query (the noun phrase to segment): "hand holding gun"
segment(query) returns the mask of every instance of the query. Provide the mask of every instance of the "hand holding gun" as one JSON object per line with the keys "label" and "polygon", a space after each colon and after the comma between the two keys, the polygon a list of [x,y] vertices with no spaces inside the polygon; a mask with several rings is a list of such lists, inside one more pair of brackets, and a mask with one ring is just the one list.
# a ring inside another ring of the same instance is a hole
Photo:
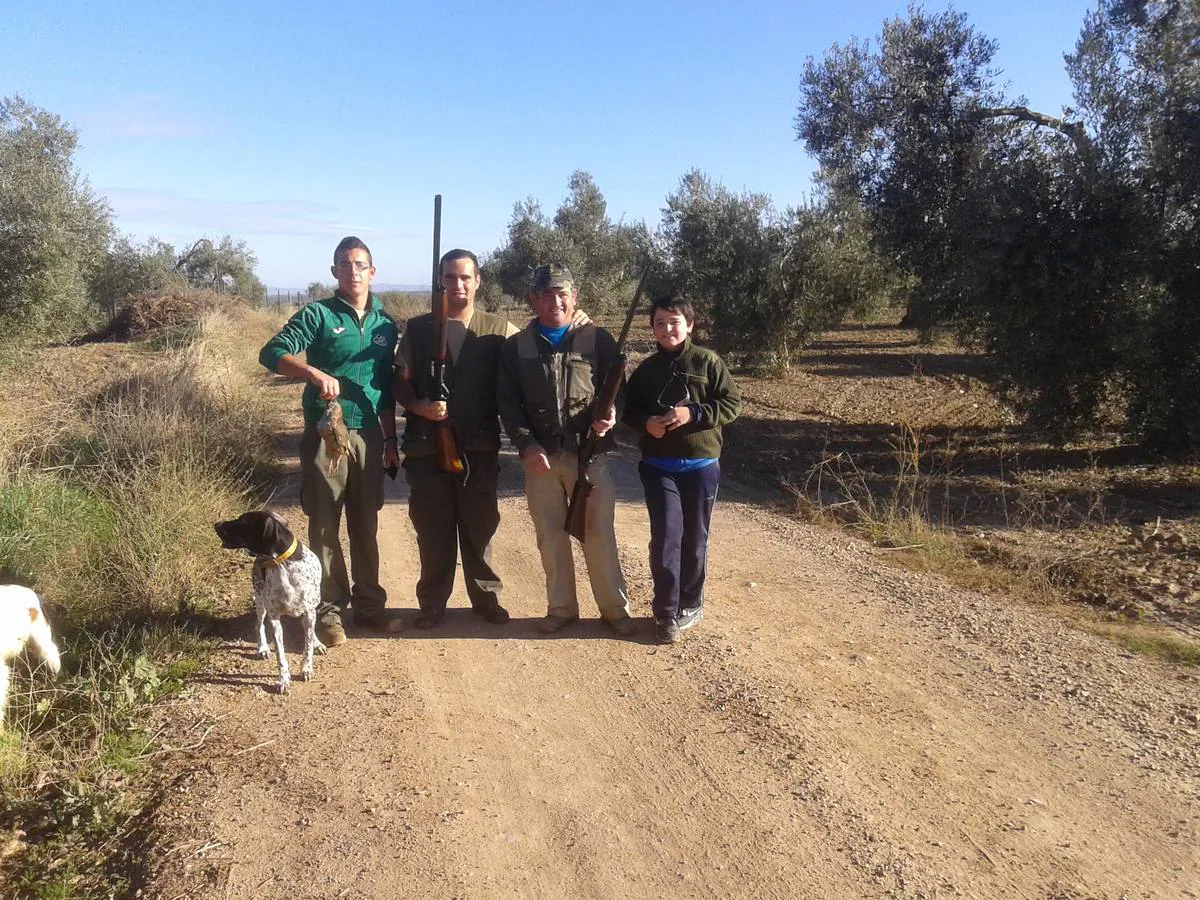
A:
{"label": "hand holding gun", "polygon": [[641,275],[616,345],[616,352],[607,372],[600,392],[596,395],[593,406],[593,422],[578,453],[578,474],[569,502],[564,529],[582,542],[586,537],[587,499],[594,486],[587,475],[602,437],[614,427],[616,419],[615,403],[625,374],[626,360],[625,350],[632,321],[640,302],[650,269],[648,264]]}
{"label": "hand holding gun", "polygon": [[419,413],[435,422],[435,440],[437,465],[442,471],[461,475],[465,470],[465,464],[458,450],[448,413],[450,394],[445,375],[445,366],[448,349],[448,299],[442,283],[440,254],[441,194],[434,197],[433,277],[431,295],[431,301],[435,332],[432,366],[432,389],[428,404]]}

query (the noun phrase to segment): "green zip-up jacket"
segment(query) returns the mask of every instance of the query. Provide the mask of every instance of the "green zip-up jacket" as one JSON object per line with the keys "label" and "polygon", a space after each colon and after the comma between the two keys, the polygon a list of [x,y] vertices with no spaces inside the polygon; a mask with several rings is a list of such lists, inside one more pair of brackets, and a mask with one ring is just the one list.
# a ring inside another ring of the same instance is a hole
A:
{"label": "green zip-up jacket", "polygon": [[[723,360],[711,350],[693,344],[689,336],[679,351],[669,353],[660,349],[642,362],[630,377],[627,387],[623,421],[640,436],[639,446],[643,456],[663,458],[719,458],[723,441],[722,428],[739,416],[741,400],[739,390]],[[670,407],[688,405],[694,419],[686,425],[668,432],[661,438],[655,438],[645,430],[648,417],[664,414]]]}
{"label": "green zip-up jacket", "polygon": [[[259,362],[274,373],[282,356],[306,354],[307,364],[338,378],[340,385],[339,401],[347,428],[360,429],[378,427],[380,412],[394,405],[391,381],[398,328],[373,292],[369,297],[367,311],[360,322],[352,307],[337,296],[310,303],[300,309],[260,351]],[[303,393],[302,404],[306,424],[316,424],[325,412],[326,402],[320,399],[315,387],[309,382]]]}

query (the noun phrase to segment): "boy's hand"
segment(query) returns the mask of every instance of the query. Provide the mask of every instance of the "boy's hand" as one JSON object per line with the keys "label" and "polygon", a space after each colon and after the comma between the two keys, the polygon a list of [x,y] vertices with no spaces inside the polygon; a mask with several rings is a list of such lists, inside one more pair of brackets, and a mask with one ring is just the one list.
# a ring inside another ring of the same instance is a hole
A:
{"label": "boy's hand", "polygon": [[652,416],[647,419],[646,426],[646,430],[653,438],[662,438],[665,434],[667,430],[662,416]]}
{"label": "boy's hand", "polygon": [[690,406],[683,405],[675,407],[669,410],[659,418],[663,426],[667,430],[672,430],[687,424],[693,420]]}

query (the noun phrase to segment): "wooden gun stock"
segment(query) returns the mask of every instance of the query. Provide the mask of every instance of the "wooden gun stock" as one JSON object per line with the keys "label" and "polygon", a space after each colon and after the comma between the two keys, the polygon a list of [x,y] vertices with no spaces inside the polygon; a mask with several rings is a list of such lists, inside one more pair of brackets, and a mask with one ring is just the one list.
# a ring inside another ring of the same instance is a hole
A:
{"label": "wooden gun stock", "polygon": [[[611,362],[600,391],[593,403],[593,419],[607,419],[611,417],[624,378],[627,358],[625,352],[629,329],[643,293],[649,272],[648,264],[641,275],[616,345],[616,354]],[[585,540],[587,519],[587,500],[594,486],[589,478],[589,470],[596,454],[600,439],[593,427],[589,427],[588,433],[579,450],[577,478],[570,497],[564,529],[581,542]]]}
{"label": "wooden gun stock", "polygon": [[[588,498],[594,486],[588,476],[587,469],[581,466],[581,470],[577,478],[570,497],[564,527],[567,532],[581,542],[585,541],[587,526],[587,510]],[[594,436],[589,436],[587,443],[594,445]],[[581,447],[581,457],[583,452]]]}
{"label": "wooden gun stock", "polygon": [[[448,349],[448,301],[441,279],[440,241],[441,219],[441,194],[434,197],[434,222],[433,267],[431,301],[434,326],[434,354],[432,364],[432,388],[430,400],[449,403],[450,394],[445,377],[445,366]],[[434,430],[437,466],[440,470],[454,474],[462,474],[465,470],[465,464],[458,450],[451,423],[448,418],[434,423]]]}

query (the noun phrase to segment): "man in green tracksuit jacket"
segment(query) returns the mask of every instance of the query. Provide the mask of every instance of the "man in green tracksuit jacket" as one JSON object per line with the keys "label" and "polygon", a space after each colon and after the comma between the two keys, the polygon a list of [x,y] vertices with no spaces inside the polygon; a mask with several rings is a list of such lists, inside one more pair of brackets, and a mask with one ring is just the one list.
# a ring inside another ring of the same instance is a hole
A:
{"label": "man in green tracksuit jacket", "polygon": [[[309,544],[322,561],[323,574],[317,636],[328,647],[346,641],[340,613],[352,605],[357,623],[389,633],[403,629],[402,619],[385,615],[386,593],[379,582],[378,513],[383,504],[383,471],[398,465],[395,411],[391,382],[398,328],[369,288],[375,272],[369,248],[357,237],[347,237],[337,245],[331,270],[339,285],[333,297],[306,305],[260,350],[260,363],[273,372],[307,382],[302,398],[305,426],[300,445],[302,507],[309,520]],[[330,471],[328,452],[316,428],[329,403],[339,402],[356,459],[347,457]],[[343,509],[346,514],[353,588],[349,580],[339,537]]]}

